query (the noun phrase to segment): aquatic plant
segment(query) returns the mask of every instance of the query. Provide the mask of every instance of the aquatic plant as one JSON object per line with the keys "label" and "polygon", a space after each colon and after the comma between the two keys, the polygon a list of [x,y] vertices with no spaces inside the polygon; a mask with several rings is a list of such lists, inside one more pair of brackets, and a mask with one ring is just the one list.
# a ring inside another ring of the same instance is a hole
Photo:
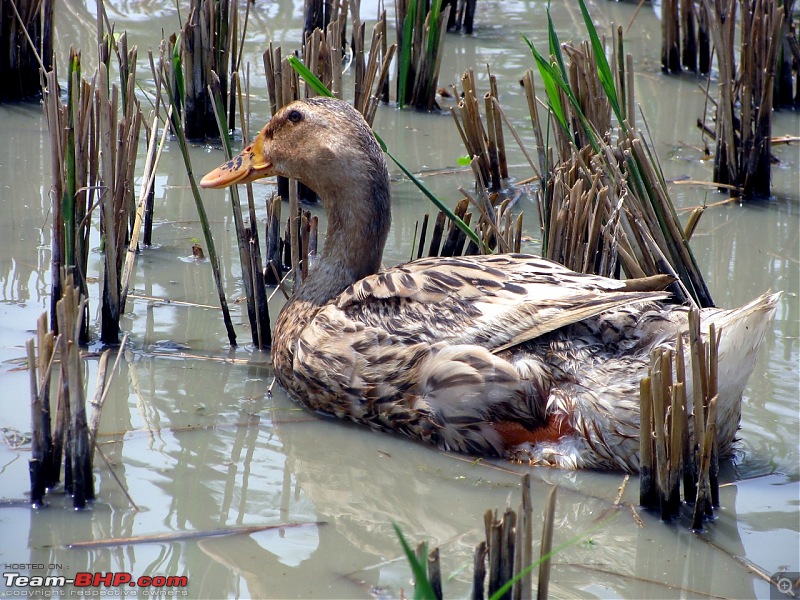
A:
{"label": "aquatic plant", "polygon": [[[541,185],[538,197],[543,243],[543,255],[578,271],[614,276],[623,269],[631,278],[664,274],[677,278],[670,290],[679,301],[691,300],[701,306],[714,305],[673,206],[667,185],[656,156],[635,124],[632,58],[624,55],[621,27],[614,38],[613,67],[607,60],[604,49],[584,2],[579,3],[590,42],[575,47],[561,46],[548,9],[549,49],[550,59],[545,58],[526,37],[546,92],[548,119],[544,125],[538,115],[536,94],[531,71],[525,74],[524,82],[539,152]],[[569,69],[565,64],[564,53],[570,59]],[[612,112],[618,123],[612,128]],[[555,148],[550,147],[551,132]],[[603,91],[589,94],[588,90]]]}
{"label": "aquatic plant", "polygon": [[398,46],[397,83],[397,102],[400,107],[410,105],[417,109],[430,111],[437,108],[435,99],[444,43],[444,34],[451,8],[447,6],[442,11],[442,0],[433,0],[430,4],[430,10],[426,13],[428,2],[424,0],[399,0],[397,4],[396,22]]}

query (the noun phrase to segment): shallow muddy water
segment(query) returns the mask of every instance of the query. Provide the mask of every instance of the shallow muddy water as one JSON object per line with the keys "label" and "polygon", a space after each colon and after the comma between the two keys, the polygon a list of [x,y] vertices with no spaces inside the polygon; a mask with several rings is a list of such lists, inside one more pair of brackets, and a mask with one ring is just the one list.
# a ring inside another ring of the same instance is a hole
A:
{"label": "shallow muddy water", "polygon": [[[774,147],[773,200],[712,206],[704,214],[691,244],[717,305],[735,307],[770,289],[785,291],[745,395],[737,460],[725,463],[720,511],[702,536],[687,531],[688,519],[668,526],[644,511],[637,525],[638,483],[633,479],[624,490],[621,509],[612,506],[623,475],[530,468],[499,461],[475,461],[305,412],[276,387],[269,396],[272,371],[267,356],[249,347],[232,221],[226,192],[204,191],[240,344],[235,350],[228,345],[208,264],[191,259],[192,244],[202,236],[178,148],[171,144],[160,163],[152,247],[141,251],[122,328],[131,333],[102,416],[100,447],[138,509],[133,509],[101,459],[94,461],[98,500],[89,510],[74,512],[63,495],[50,494],[48,509],[32,511],[27,505],[29,443],[28,374],[22,361],[38,315],[49,308],[49,148],[40,106],[0,106],[0,433],[0,563],[8,573],[73,576],[79,572],[129,572],[134,576],[187,576],[187,597],[332,598],[412,595],[411,575],[391,526],[397,522],[411,542],[440,546],[446,598],[469,596],[473,547],[483,538],[483,511],[520,503],[520,472],[532,473],[535,524],[539,522],[550,486],[558,485],[555,546],[588,531],[588,537],[555,555],[551,582],[552,597],[770,597],[770,586],[755,572],[800,571],[800,406],[798,372],[800,325],[800,145]],[[686,180],[711,181],[711,172],[695,122],[704,113],[703,78],[662,76],[659,69],[660,24],[650,8],[640,11],[625,40],[637,68],[636,90],[678,210],[724,200],[709,187],[681,184]],[[531,138],[519,77],[534,64],[517,31],[545,49],[546,22],[544,1],[480,2],[475,36],[447,35],[441,83],[449,86],[467,67],[475,67],[482,90],[487,89],[485,64],[497,75],[503,105],[528,142]],[[381,106],[375,128],[400,159],[451,205],[472,179],[455,164],[464,151],[450,117],[402,111]],[[302,27],[301,2],[256,2],[246,47],[254,95],[251,105],[254,130],[269,118],[260,55],[269,39],[294,50]],[[109,4],[109,15],[140,49],[140,79],[148,89],[145,49],[157,46],[161,28],[170,33],[179,27],[172,2]],[[394,218],[384,262],[390,266],[410,257],[415,224],[432,207],[395,169],[393,173]],[[70,0],[59,6],[59,61],[70,45],[81,46],[91,66],[94,5]],[[69,549],[75,542],[275,525],[255,533]],[[636,6],[599,1],[589,6],[599,28],[630,21]],[[552,9],[562,41],[582,39],[578,9],[567,2]],[[534,202],[523,194],[517,205],[528,223],[524,251],[537,251],[537,220]],[[203,174],[224,159],[219,149],[198,146],[191,154],[195,173]],[[778,113],[773,135],[800,135],[798,114]],[[533,175],[508,137],[512,179],[523,180]],[[260,220],[265,217],[264,200],[275,188],[267,182],[255,186]],[[98,273],[100,237],[96,232],[89,273]],[[93,391],[97,358],[85,362],[89,390]],[[364,1],[361,16],[371,27],[375,3]],[[5,578],[0,581],[0,596],[21,595]],[[102,590],[107,596],[146,591],[123,587]],[[99,284],[91,286],[91,312],[96,318]],[[78,590],[42,590],[67,596]],[[273,320],[283,301],[273,299]]]}

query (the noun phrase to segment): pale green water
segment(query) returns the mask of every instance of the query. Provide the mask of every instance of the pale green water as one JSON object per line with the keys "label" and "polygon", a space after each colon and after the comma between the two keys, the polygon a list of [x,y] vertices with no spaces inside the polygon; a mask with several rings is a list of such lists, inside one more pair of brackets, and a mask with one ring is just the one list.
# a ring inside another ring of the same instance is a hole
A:
{"label": "pale green water", "polygon": [[[218,309],[176,304],[216,305],[209,266],[189,259],[194,238],[202,238],[177,148],[168,149],[159,169],[154,246],[139,256],[133,284],[137,295],[171,300],[171,304],[132,297],[122,326],[131,337],[102,415],[102,448],[140,511],[133,511],[101,460],[96,461],[98,500],[91,510],[75,514],[61,496],[50,496],[51,508],[34,512],[22,504],[0,505],[0,562],[8,573],[19,563],[44,564],[47,574],[127,570],[134,575],[187,575],[189,597],[354,597],[411,595],[410,574],[390,524],[397,521],[411,541],[441,546],[446,598],[469,595],[473,546],[482,538],[484,510],[519,503],[519,472],[532,472],[536,523],[551,484],[560,484],[555,544],[571,539],[616,512],[618,517],[557,556],[551,589],[553,597],[769,597],[769,586],[733,556],[742,557],[767,572],[800,570],[798,340],[800,333],[800,152],[797,145],[775,147],[774,200],[745,206],[729,205],[707,209],[692,244],[717,305],[737,306],[770,288],[786,292],[745,396],[739,460],[728,466],[718,519],[702,537],[643,513],[644,529],[635,524],[630,507],[611,509],[622,475],[530,469],[499,462],[474,463],[402,439],[323,419],[297,408],[280,389],[266,395],[272,378],[269,358],[246,347],[250,337],[240,303],[232,308],[241,348],[230,350]],[[29,105],[0,108],[0,344],[0,430],[0,501],[26,498],[28,446],[14,444],[13,433],[29,431],[28,378],[21,359],[38,315],[49,307],[49,154],[41,108]],[[642,10],[626,39],[638,71],[636,94],[646,114],[667,177],[710,181],[711,164],[700,160],[702,142],[693,122],[703,113],[702,79],[663,77],[659,71],[660,25],[650,9]],[[448,36],[442,83],[454,82],[466,67],[475,67],[484,90],[486,62],[498,77],[503,105],[528,140],[523,97],[516,81],[533,62],[515,32],[524,32],[543,48],[546,25],[543,2],[480,2],[475,37]],[[449,115],[425,115],[381,107],[375,129],[414,172],[452,167],[464,152]],[[255,94],[265,95],[260,54],[270,38],[293,49],[300,35],[302,9],[290,1],[255,4],[247,48]],[[109,15],[140,49],[140,77],[146,80],[145,48],[157,46],[160,29],[175,31],[178,23],[171,3],[109,5]],[[431,208],[411,185],[395,176],[393,228],[384,261],[391,265],[409,258],[415,222]],[[253,534],[82,550],[65,548],[77,541],[293,522],[308,525]],[[230,210],[223,192],[204,193],[221,259],[229,303],[242,296]],[[94,7],[68,2],[58,16],[60,60],[70,44],[83,46],[85,56],[92,56]],[[471,182],[467,174],[429,176],[425,182],[452,204]],[[679,209],[723,199],[707,187],[671,186]],[[591,8],[599,26],[631,20],[634,5],[599,2]],[[553,13],[563,41],[580,34],[578,8],[557,6]],[[223,160],[219,150],[197,147],[192,156],[195,173],[205,173]],[[774,134],[800,134],[800,118],[789,113],[776,116]],[[532,237],[538,237],[534,204],[525,196],[519,202]],[[255,97],[251,103],[254,128],[268,119],[266,103]],[[509,141],[515,180],[532,175]],[[271,185],[258,185],[256,191],[260,219]],[[639,485],[632,480],[622,500],[636,505]],[[362,15],[370,26],[375,4],[363,2]],[[88,359],[87,372],[92,390],[97,359]],[[93,285],[92,318],[100,286]],[[0,595],[16,593],[2,582]]]}

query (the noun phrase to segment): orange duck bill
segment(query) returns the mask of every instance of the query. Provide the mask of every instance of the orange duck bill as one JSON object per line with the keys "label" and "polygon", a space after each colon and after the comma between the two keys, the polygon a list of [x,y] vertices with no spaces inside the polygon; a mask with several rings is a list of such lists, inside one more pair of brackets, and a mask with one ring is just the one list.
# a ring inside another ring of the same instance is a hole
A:
{"label": "orange duck bill", "polygon": [[248,183],[272,175],[272,165],[262,152],[263,144],[260,133],[253,142],[249,145],[238,155],[205,175],[200,182],[200,186],[204,188],[222,188],[237,184]]}

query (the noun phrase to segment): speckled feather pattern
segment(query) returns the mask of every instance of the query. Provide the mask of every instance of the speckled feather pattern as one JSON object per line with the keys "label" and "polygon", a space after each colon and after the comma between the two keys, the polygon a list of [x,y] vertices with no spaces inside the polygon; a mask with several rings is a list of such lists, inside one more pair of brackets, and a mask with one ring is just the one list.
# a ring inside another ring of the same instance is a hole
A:
{"label": "speckled feather pattern", "polygon": [[[278,174],[294,178],[320,193],[329,219],[324,248],[316,265],[280,314],[274,329],[272,355],[276,377],[293,398],[309,408],[385,431],[397,432],[442,448],[481,455],[512,457],[552,466],[637,470],[639,445],[639,381],[647,372],[650,350],[661,344],[673,345],[676,334],[687,330],[687,309],[662,303],[666,293],[633,291],[642,285],[575,273],[553,262],[529,255],[428,258],[380,271],[381,259],[391,222],[388,168],[370,128],[350,105],[332,98],[317,98],[295,102],[279,111],[241,155],[204,177],[203,187],[218,187]],[[737,310],[704,309],[701,320],[705,329],[712,320],[721,328],[718,416],[719,452],[729,452],[738,428],[742,394],[779,298],[768,294]]]}
{"label": "speckled feather pattern", "polygon": [[[534,256],[506,255],[419,260],[362,279],[320,308],[291,302],[282,314],[277,331],[290,330],[287,350],[276,356],[275,365],[279,380],[297,399],[313,409],[366,424],[375,429],[399,432],[446,449],[481,455],[517,457],[537,463],[570,468],[589,467],[637,471],[639,439],[638,381],[647,373],[650,350],[660,344],[672,345],[677,332],[687,330],[687,309],[658,303],[662,292],[624,292],[619,281],[574,273],[559,265]],[[554,443],[506,447],[492,424],[501,421],[514,421],[531,430],[544,425],[549,417],[561,420],[573,432]],[[729,427],[720,435],[722,453],[729,452],[738,422],[741,387],[729,393]],[[494,352],[513,339],[520,340],[513,347]],[[704,318],[725,312],[709,309]]]}

